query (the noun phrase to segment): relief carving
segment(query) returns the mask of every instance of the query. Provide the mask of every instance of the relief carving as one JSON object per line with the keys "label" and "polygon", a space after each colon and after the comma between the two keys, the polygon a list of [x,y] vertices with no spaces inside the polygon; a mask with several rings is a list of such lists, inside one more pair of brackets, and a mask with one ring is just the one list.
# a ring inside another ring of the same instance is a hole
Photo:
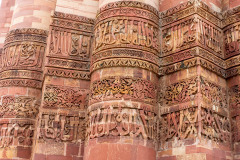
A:
{"label": "relief carving", "polygon": [[193,18],[184,19],[184,21],[182,20],[176,24],[175,25],[171,25],[171,27],[166,27],[162,29],[162,56],[164,56],[173,52],[188,48],[193,45],[195,45],[196,39],[196,33],[197,21],[196,19],[192,17]]}
{"label": "relief carving", "polygon": [[161,106],[171,105],[181,103],[188,101],[189,101],[194,98],[198,91],[198,78],[196,77],[192,77],[192,78],[184,80],[181,81],[170,85],[162,88],[158,95],[158,101]]}
{"label": "relief carving", "polygon": [[101,50],[111,48],[114,46],[117,47],[124,47],[129,48],[131,45],[131,48],[140,49],[148,51],[157,55],[159,50],[160,50],[159,41],[159,35],[158,26],[147,21],[137,18],[131,19],[130,17],[126,18],[120,17],[116,17],[113,19],[109,19],[98,24],[95,28],[95,43],[94,41],[95,46],[94,47],[95,53]]}
{"label": "relief carving", "polygon": [[239,54],[239,48],[240,34],[239,30],[240,26],[239,24],[236,24],[232,25],[228,27],[224,30],[225,49],[225,58],[228,58],[235,55]]}
{"label": "relief carving", "polygon": [[80,142],[85,139],[86,122],[85,121],[83,117],[79,117],[78,115],[66,115],[50,113],[44,113],[41,115],[40,124],[40,131],[38,136],[38,140],[41,141],[46,141],[65,142],[70,142],[75,143]]}
{"label": "relief carving", "polygon": [[42,64],[42,60],[45,50],[47,33],[44,32],[46,31],[35,29],[29,29],[25,28],[27,29],[20,29],[14,30],[9,33],[6,38],[5,44],[2,55],[1,54],[0,66],[1,70],[16,69],[31,69],[41,71]]}
{"label": "relief carving", "polygon": [[88,90],[80,89],[71,87],[57,86],[52,85],[48,85],[45,87],[43,103],[43,108],[51,108],[51,109],[55,108],[59,108],[63,109],[64,108],[73,109],[73,108],[77,109],[81,109],[83,110],[87,108],[88,102]]}
{"label": "relief carving", "polygon": [[160,139],[160,143],[163,144],[166,142],[176,139],[180,140],[190,138],[196,137],[198,132],[198,111],[197,107],[192,107],[190,108],[189,108],[171,113],[167,114],[161,115],[159,122],[160,123],[159,128],[160,136],[159,134]]}
{"label": "relief carving", "polygon": [[89,113],[89,119],[88,123],[87,136],[89,139],[106,136],[126,136],[137,137],[141,136],[144,139],[150,139],[154,140],[156,138],[157,128],[156,118],[156,114],[147,109],[143,109],[125,108],[126,106],[121,107],[117,105],[111,106],[111,105],[106,108],[99,108]]}
{"label": "relief carving", "polygon": [[90,52],[90,46],[91,38],[92,37],[81,34],[68,32],[67,30],[59,29],[53,27],[53,28],[50,35],[51,38],[50,43],[50,49],[49,53],[51,56],[55,56],[71,57],[75,59],[84,60],[88,60],[89,62]]}
{"label": "relief carving", "polygon": [[0,105],[0,116],[3,117],[7,117],[26,118],[30,118],[35,119],[38,113],[40,105],[40,101],[32,97],[22,96],[17,97],[11,96],[6,96],[2,97]]}
{"label": "relief carving", "polygon": [[128,77],[108,77],[110,78],[102,79],[103,80],[93,82],[91,86],[90,97],[90,104],[92,103],[99,102],[103,100],[121,99],[124,98],[125,100],[129,99],[133,100],[142,101],[147,103],[154,104],[156,103],[156,85],[146,80]]}
{"label": "relief carving", "polygon": [[201,76],[200,79],[200,88],[201,92],[200,92],[202,96],[203,100],[204,101],[208,104],[211,104],[215,106],[215,107],[219,107],[223,109],[227,110],[227,90],[222,87],[214,83],[207,80],[207,78]]}
{"label": "relief carving", "polygon": [[108,59],[100,61],[97,62],[92,65],[90,69],[91,71],[92,72],[99,69],[103,68],[114,67],[137,67],[145,69],[153,72],[157,74],[159,73],[159,67],[156,65],[152,63],[149,63],[149,62],[136,59],[126,58],[111,58],[113,59]]}
{"label": "relief carving", "polygon": [[[160,119],[159,132],[160,141],[161,147],[163,147],[165,142],[166,143],[175,139],[181,140],[185,139],[189,139],[199,137],[199,132],[201,132],[201,137],[204,138],[212,140],[216,142],[227,143],[229,143],[230,139],[230,123],[228,118],[217,113],[209,109],[196,107],[192,107],[180,110],[170,113],[161,115]],[[197,113],[200,111],[200,114]]]}
{"label": "relief carving", "polygon": [[229,118],[216,113],[209,109],[203,108],[201,108],[201,119],[198,120],[201,121],[201,133],[202,137],[213,140],[213,141],[220,142],[229,143],[230,141],[230,123]]}
{"label": "relief carving", "polygon": [[4,148],[12,146],[22,146],[24,147],[31,146],[33,142],[34,130],[34,123],[26,122],[17,122],[13,123],[7,122],[0,122],[0,148]]}

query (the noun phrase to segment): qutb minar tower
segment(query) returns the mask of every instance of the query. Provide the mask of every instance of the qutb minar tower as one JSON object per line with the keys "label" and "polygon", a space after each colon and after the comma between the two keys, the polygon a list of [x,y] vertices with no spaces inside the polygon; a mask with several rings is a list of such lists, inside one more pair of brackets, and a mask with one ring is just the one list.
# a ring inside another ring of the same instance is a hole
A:
{"label": "qutb minar tower", "polygon": [[240,160],[240,0],[107,0],[2,0],[0,11],[0,160]]}

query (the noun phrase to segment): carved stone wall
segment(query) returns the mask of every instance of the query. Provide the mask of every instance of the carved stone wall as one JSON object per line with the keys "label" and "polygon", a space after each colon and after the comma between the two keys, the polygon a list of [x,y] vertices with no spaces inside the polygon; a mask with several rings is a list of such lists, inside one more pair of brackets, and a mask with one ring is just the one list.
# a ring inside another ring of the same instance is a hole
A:
{"label": "carved stone wall", "polygon": [[239,52],[240,54],[239,45],[239,35],[238,30],[239,20],[239,16],[238,16],[240,12],[239,7],[234,8],[234,9],[227,11],[223,14],[224,18],[223,25],[225,48],[225,52],[226,64],[228,76],[228,83],[229,89],[228,93],[229,107],[230,116],[232,121],[231,122],[232,139],[233,153],[233,158],[235,159],[239,159],[239,142],[238,137],[239,129],[238,125],[239,117],[239,111],[238,107],[239,95],[239,59]]}
{"label": "carved stone wall", "polygon": [[195,159],[194,157],[201,159],[228,159],[232,158],[231,154],[231,121],[229,111],[228,88],[226,78],[231,76],[227,70],[234,64],[228,60],[224,48],[224,29],[225,16],[220,13],[214,11],[201,1],[189,1],[178,6],[161,13],[161,18],[162,46],[160,64],[160,78],[158,96],[159,115],[158,138],[158,155],[159,159],[165,158],[169,159],[173,158],[178,159]]}
{"label": "carved stone wall", "polygon": [[[131,157],[150,159],[155,159],[155,140],[157,136],[157,110],[156,106],[157,86],[159,67],[160,34],[159,25],[159,18],[158,11],[152,6],[140,2],[128,1],[120,1],[109,4],[99,9],[95,22],[94,32],[93,51],[91,58],[91,82],[89,100],[89,105],[87,111],[88,116],[85,153],[84,159],[95,159],[95,151],[107,146],[109,148],[103,154],[113,160],[116,154],[121,159],[131,159]],[[118,147],[130,150],[135,150],[133,155],[125,155],[115,149],[111,155],[111,148],[118,148]]]}
{"label": "carved stone wall", "polygon": [[[61,158],[72,159],[79,159],[83,158],[84,150],[84,143],[86,131],[86,111],[88,104],[90,77],[90,62],[91,46],[93,34],[93,26],[94,20],[84,17],[57,12],[55,12],[52,18],[53,19],[50,28],[48,39],[48,45],[45,60],[45,66],[44,70],[45,80],[43,86],[42,101],[39,114],[38,125],[34,155],[34,159],[57,159]],[[54,152],[52,149],[54,145]]]}
{"label": "carved stone wall", "polygon": [[[51,1],[45,0],[26,0],[22,3],[17,0],[10,25],[3,26],[11,30],[5,38],[4,46],[0,51],[0,159],[43,160],[65,159],[70,160],[104,160],[108,159],[133,160],[207,160],[218,159],[235,160],[240,159],[240,129],[239,125],[240,115],[239,109],[240,95],[240,59],[239,55],[240,49],[239,19],[240,11],[239,2],[234,2],[230,0],[217,1],[213,0],[185,0],[181,1],[163,0],[141,0],[123,1],[119,0],[83,1],[76,2],[64,0]],[[96,19],[86,18],[93,17],[97,11]]]}
{"label": "carved stone wall", "polygon": [[34,136],[36,128],[36,121],[39,111],[41,93],[41,89],[43,77],[43,57],[45,53],[48,33],[44,30],[31,28],[26,28],[22,29],[17,29],[9,32],[6,38],[4,47],[0,56],[0,85],[1,89],[0,100],[0,117],[1,129],[0,133],[1,139],[1,151],[0,158],[11,159],[16,157],[21,158],[29,159],[31,156],[32,145],[34,144]]}

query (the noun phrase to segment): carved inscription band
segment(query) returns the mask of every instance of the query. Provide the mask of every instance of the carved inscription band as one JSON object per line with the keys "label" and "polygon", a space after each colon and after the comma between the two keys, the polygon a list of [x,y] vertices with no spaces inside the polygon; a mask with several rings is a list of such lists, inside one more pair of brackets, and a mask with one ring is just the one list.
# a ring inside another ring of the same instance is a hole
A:
{"label": "carved inscription band", "polygon": [[159,27],[159,19],[158,12],[152,7],[148,5],[138,2],[126,1],[127,2],[120,1],[122,2],[111,3],[101,9],[97,16],[94,32],[95,36],[94,41],[92,60],[91,71],[94,71],[98,69],[109,67],[117,67],[121,66],[126,67],[137,67],[142,68],[158,73],[159,63],[160,42]]}
{"label": "carved inscription band", "polygon": [[11,86],[24,86],[28,87],[41,88],[42,74],[42,62],[45,52],[47,35],[48,35],[47,31],[38,29],[28,28],[21,29],[17,29],[9,32],[7,36],[2,54],[0,56],[0,72],[1,76],[0,81],[0,87]]}

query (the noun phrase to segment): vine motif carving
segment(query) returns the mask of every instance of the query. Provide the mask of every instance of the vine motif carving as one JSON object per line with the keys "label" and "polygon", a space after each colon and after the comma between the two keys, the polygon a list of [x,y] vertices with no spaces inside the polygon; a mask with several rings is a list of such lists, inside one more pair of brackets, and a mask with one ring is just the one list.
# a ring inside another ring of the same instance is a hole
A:
{"label": "vine motif carving", "polygon": [[98,102],[103,100],[118,99],[123,99],[121,98],[135,100],[139,101],[143,101],[147,103],[154,104],[156,101],[156,85],[152,83],[149,81],[140,79],[136,79],[129,77],[111,77],[98,81],[93,82],[91,86],[90,97],[90,103]]}
{"label": "vine motif carving", "polygon": [[203,100],[207,102],[209,105],[209,103],[215,106],[225,109],[227,109],[227,93],[226,89],[225,89],[218,85],[214,83],[209,81],[205,78],[201,76],[200,79],[200,88]]}
{"label": "vine motif carving", "polygon": [[82,110],[87,108],[88,100],[88,91],[86,90],[70,87],[59,86],[47,85],[45,88],[44,97],[43,108],[68,108],[72,109],[73,108],[82,109]]}
{"label": "vine motif carving", "polygon": [[43,82],[34,80],[26,79],[7,79],[3,80],[0,80],[0,87],[15,86],[19,86],[28,87],[40,89],[42,87],[42,83]]}
{"label": "vine motif carving", "polygon": [[83,22],[81,23],[91,24],[93,25],[94,23],[94,19],[88,18],[87,17],[79,16],[71,14],[61,13],[63,12],[56,12],[55,10],[54,14],[54,18],[63,19],[67,19],[72,21]]}
{"label": "vine motif carving", "polygon": [[109,3],[106,5],[100,8],[98,12],[98,15],[105,11],[109,10],[110,9],[114,9],[128,7],[132,7],[141,9],[149,11],[155,14],[156,15],[160,14],[159,13],[158,10],[157,10],[152,6],[145,3],[143,3],[135,1],[116,1],[118,2]]}
{"label": "vine motif carving", "polygon": [[55,69],[51,68],[47,68],[47,70],[46,74],[52,76],[64,77],[68,78],[83,79],[90,80],[90,74],[89,72],[73,71],[74,70],[59,69],[53,68]]}
{"label": "vine motif carving", "polygon": [[90,66],[90,62],[84,61],[77,61],[66,59],[60,59],[52,57],[48,57],[47,60],[48,58],[47,65],[45,66],[50,67],[59,67],[63,69],[65,68],[66,69],[72,69],[85,71],[89,71]]}
{"label": "vine motif carving", "polygon": [[1,101],[0,108],[0,116],[3,117],[13,116],[17,118],[36,118],[37,115],[39,110],[40,104],[40,102],[34,98],[33,97],[21,96],[17,97],[11,96],[4,96]]}
{"label": "vine motif carving", "polygon": [[180,70],[188,68],[193,67],[199,64],[198,58],[194,58],[186,60],[185,60],[177,63],[166,66],[165,67],[161,67],[159,71],[159,75],[166,75]]}
{"label": "vine motif carving", "polygon": [[108,59],[100,61],[97,62],[92,65],[90,70],[93,72],[94,71],[102,68],[115,67],[137,67],[149,70],[157,74],[159,73],[159,67],[157,65],[150,63],[149,62],[135,59],[123,58],[115,58],[111,59]]}
{"label": "vine motif carving", "polygon": [[41,81],[43,77],[42,78],[42,73],[40,72],[34,71],[22,70],[24,71],[20,70],[17,72],[14,70],[7,70],[9,71],[4,71],[0,73],[0,77],[1,77],[0,79],[16,78],[25,78],[30,79],[37,80]]}
{"label": "vine motif carving", "polygon": [[159,57],[151,53],[137,50],[127,49],[111,49],[113,50],[102,51],[104,52],[99,52],[93,55],[92,54],[92,59],[91,63],[94,64],[96,62],[109,58],[117,58],[121,57],[125,58],[129,57],[130,58],[134,58],[143,60],[148,61],[156,65],[160,66]]}
{"label": "vine motif carving", "polygon": [[198,91],[198,78],[196,77],[192,77],[192,78],[181,81],[162,88],[158,95],[158,99],[159,103],[161,106],[177,104],[178,103],[182,103],[190,100],[194,98]]}

